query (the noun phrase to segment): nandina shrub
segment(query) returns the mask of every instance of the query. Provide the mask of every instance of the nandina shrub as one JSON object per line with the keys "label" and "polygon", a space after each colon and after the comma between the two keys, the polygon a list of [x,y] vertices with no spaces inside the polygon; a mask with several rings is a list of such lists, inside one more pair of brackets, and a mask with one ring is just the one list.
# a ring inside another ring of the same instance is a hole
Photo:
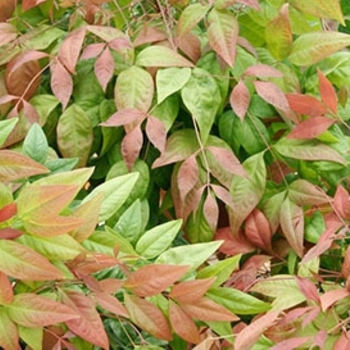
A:
{"label": "nandina shrub", "polygon": [[0,346],[6,350],[18,349],[19,344],[28,349],[154,349],[223,348],[233,349],[342,349],[349,346],[348,334],[349,268],[348,230],[349,210],[349,50],[349,6],[346,1],[327,0],[218,0],[207,2],[169,1],[70,2],[1,0],[0,5],[0,297]]}

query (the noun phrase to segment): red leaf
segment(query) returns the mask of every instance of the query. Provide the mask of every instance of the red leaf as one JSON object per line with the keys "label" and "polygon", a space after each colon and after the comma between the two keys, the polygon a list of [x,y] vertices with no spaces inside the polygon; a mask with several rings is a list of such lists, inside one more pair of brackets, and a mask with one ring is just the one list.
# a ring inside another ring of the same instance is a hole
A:
{"label": "red leaf", "polygon": [[15,296],[13,302],[7,306],[8,312],[11,319],[18,324],[25,327],[41,327],[51,325],[56,323],[74,321],[80,321],[79,315],[72,308],[42,296],[31,293],[22,293]]}
{"label": "red leaf", "polygon": [[110,127],[114,127],[126,125],[136,122],[140,123],[142,120],[146,118],[146,114],[143,112],[137,109],[133,108],[125,108],[127,109],[122,109],[113,114],[106,122],[100,124],[101,126]]}
{"label": "red leaf", "polygon": [[7,205],[6,205],[0,209],[0,223],[4,222],[16,215],[17,211],[17,204],[14,202]]}
{"label": "red leaf", "polygon": [[176,304],[170,301],[169,312],[169,317],[171,325],[175,333],[179,335],[183,339],[190,343],[197,344],[201,341],[199,332],[197,327],[190,316],[180,307]]}
{"label": "red leaf", "polygon": [[107,310],[118,316],[122,316],[123,317],[128,318],[129,316],[127,311],[121,302],[115,297],[107,293],[101,292],[95,295],[97,303],[102,307]]}
{"label": "red leaf", "polygon": [[94,71],[97,78],[99,82],[102,87],[103,91],[105,91],[108,83],[111,79],[114,73],[114,60],[112,55],[108,47],[107,47],[97,59],[94,66]]}
{"label": "red leaf", "polygon": [[100,55],[103,50],[105,46],[105,44],[103,43],[97,43],[95,44],[91,44],[86,46],[80,58],[82,60],[93,58],[94,58]]}
{"label": "red leaf", "polygon": [[148,301],[132,295],[124,294],[124,299],[125,305],[130,315],[131,320],[138,326],[150,334],[158,338],[163,340],[170,341],[172,337],[169,325],[167,320],[163,314],[155,305]]}
{"label": "red leaf", "polygon": [[217,203],[215,199],[209,190],[207,194],[207,196],[204,202],[203,209],[203,213],[205,218],[208,223],[210,228],[214,231],[216,231],[219,215],[219,208]]}
{"label": "red leaf", "polygon": [[123,139],[121,147],[121,151],[125,162],[130,172],[133,167],[133,166],[139,155],[143,142],[143,136],[140,125],[137,125],[131,132],[127,133],[125,137]]}
{"label": "red leaf", "polygon": [[91,343],[101,347],[106,350],[109,350],[109,341],[101,319],[92,300],[90,298],[79,292],[71,290],[67,290],[63,296],[63,303],[76,312],[81,317],[67,321],[66,324],[71,331],[85,340]]}
{"label": "red leaf", "polygon": [[166,143],[166,138],[167,132],[165,126],[162,121],[157,118],[150,115],[149,115],[147,119],[146,128],[146,133],[150,141],[161,153],[164,152]]}
{"label": "red leaf", "polygon": [[251,214],[247,217],[245,224],[245,234],[249,240],[258,247],[268,252],[272,250],[271,240],[272,234],[269,223],[267,219],[263,213],[259,210],[255,208]]}
{"label": "red leaf", "polygon": [[204,295],[215,281],[217,277],[212,277],[205,279],[191,280],[178,283],[174,286],[169,294],[169,297],[174,299],[179,302],[184,303],[195,303],[199,299],[203,297]]}
{"label": "red leaf", "polygon": [[0,304],[3,305],[9,304],[12,303],[14,296],[12,285],[7,275],[1,272],[0,273]]}
{"label": "red leaf", "polygon": [[224,307],[205,297],[202,297],[192,304],[190,303],[182,303],[180,305],[185,312],[189,314],[192,318],[203,321],[236,321],[240,319],[230,311]]}
{"label": "red leaf", "polygon": [[248,109],[250,102],[250,94],[248,89],[242,80],[240,80],[236,86],[233,89],[230,96],[230,104],[233,110],[239,118],[243,121]]}
{"label": "red leaf", "polygon": [[350,293],[347,289],[343,288],[340,289],[332,290],[331,290],[323,294],[320,298],[321,305],[322,309],[322,311],[326,311],[327,309],[338,301],[347,297],[350,295]]}
{"label": "red leaf", "polygon": [[300,290],[306,297],[307,299],[315,301],[317,303],[321,302],[320,301],[319,293],[318,293],[317,289],[313,283],[307,278],[296,277],[297,282]]}
{"label": "red leaf", "polygon": [[346,219],[350,218],[350,198],[349,193],[345,190],[343,186],[339,184],[337,188],[336,192],[334,196],[334,201],[333,203],[336,210],[341,216],[342,218]]}
{"label": "red leaf", "polygon": [[23,232],[19,230],[11,228],[12,227],[8,227],[0,229],[0,239],[4,239],[13,240],[23,235]]}
{"label": "red leaf", "polygon": [[275,321],[278,316],[278,312],[268,312],[263,316],[255,320],[242,330],[237,336],[234,343],[234,350],[250,350],[253,344],[255,344],[266,329],[270,327]]}
{"label": "red leaf", "polygon": [[53,93],[61,103],[64,110],[67,106],[73,91],[73,81],[71,76],[63,65],[62,65],[58,59],[55,64],[51,65],[51,88]]}
{"label": "red leaf", "polygon": [[311,117],[315,117],[323,115],[327,113],[326,109],[321,102],[312,96],[295,93],[289,93],[285,95],[291,109],[297,113],[307,115]]}
{"label": "red leaf", "polygon": [[268,65],[262,64],[256,64],[247,68],[244,73],[245,76],[254,76],[259,78],[270,77],[274,77],[278,78],[279,77],[283,77],[283,74],[278,70]]}
{"label": "red leaf", "polygon": [[187,195],[196,185],[199,178],[199,170],[196,158],[196,155],[192,155],[181,164],[178,171],[177,178],[177,184],[181,199],[181,201],[184,201]]}
{"label": "red leaf", "polygon": [[73,74],[75,73],[75,69],[84,40],[86,29],[85,31],[85,27],[80,27],[71,32],[65,39],[60,47],[58,55],[58,59],[62,62],[69,72]]}
{"label": "red leaf", "polygon": [[334,89],[332,84],[321,71],[321,70],[317,69],[317,70],[320,86],[319,85],[321,97],[324,104],[335,114],[337,114],[337,95]]}
{"label": "red leaf", "polygon": [[336,120],[325,117],[320,116],[316,117],[313,117],[304,121],[299,124],[288,134],[287,138],[302,139],[310,139],[315,138],[324,132],[332,125],[336,122],[334,121]]}
{"label": "red leaf", "polygon": [[140,268],[128,276],[124,286],[129,289],[135,294],[142,297],[157,295],[165,290],[181,278],[188,270],[188,266],[183,266],[160,264],[152,264]]}
{"label": "red leaf", "polygon": [[230,207],[233,207],[233,202],[232,197],[228,190],[227,191],[224,187],[217,185],[215,185],[211,184],[211,187],[215,193],[216,196],[224,203]]}
{"label": "red leaf", "polygon": [[271,82],[255,81],[254,80],[254,85],[257,93],[261,98],[275,107],[280,109],[283,111],[288,112],[289,108],[289,104],[284,94],[278,86]]}

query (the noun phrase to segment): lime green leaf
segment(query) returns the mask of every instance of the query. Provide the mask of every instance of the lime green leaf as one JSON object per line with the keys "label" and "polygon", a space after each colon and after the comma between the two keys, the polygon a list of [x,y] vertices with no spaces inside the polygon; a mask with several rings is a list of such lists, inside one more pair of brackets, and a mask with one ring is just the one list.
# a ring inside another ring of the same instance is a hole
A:
{"label": "lime green leaf", "polygon": [[154,45],[146,48],[141,51],[137,56],[136,61],[136,65],[147,67],[193,67],[194,65],[189,61],[175,51],[167,47],[163,46]]}
{"label": "lime green leaf", "polygon": [[190,245],[182,246],[171,248],[167,250],[163,253],[156,259],[156,263],[162,263],[178,265],[186,265],[190,266],[190,270],[193,271],[209,258],[221,245],[224,242],[220,241],[212,241],[214,242],[192,244]]}
{"label": "lime green leaf", "polygon": [[42,128],[36,123],[31,127],[24,140],[23,147],[23,153],[31,158],[36,161],[40,163],[44,164],[47,157],[49,148],[47,140]]}
{"label": "lime green leaf", "polygon": [[6,140],[14,128],[18,121],[18,118],[10,118],[12,119],[1,120],[0,123],[0,147],[4,144]]}
{"label": "lime green leaf", "polygon": [[208,30],[208,34],[209,44],[218,55],[219,55],[231,68],[234,64],[236,53],[236,45],[238,37],[239,26],[235,15],[231,11],[225,10],[220,10],[213,8],[210,12],[208,16],[209,26]]}
{"label": "lime green leaf", "polygon": [[19,346],[19,337],[18,330],[16,325],[9,317],[7,313],[2,310],[1,309],[0,316],[0,347],[7,350],[18,350]]}
{"label": "lime green leaf", "polygon": [[213,283],[212,287],[218,287],[223,283],[227,281],[227,280],[231,275],[234,270],[238,268],[240,259],[241,258],[241,254],[228,258],[217,262],[202,269],[197,273],[197,279],[202,279],[209,278],[215,276],[216,278],[215,282]]}
{"label": "lime green leaf", "polygon": [[37,95],[33,97],[30,101],[31,105],[35,108],[39,116],[39,123],[42,127],[42,125],[46,124],[47,121],[49,116],[58,105],[59,103],[58,99],[55,96],[47,94],[42,94],[44,95]]}
{"label": "lime green leaf", "polygon": [[216,81],[206,70],[199,68],[195,68],[190,79],[180,92],[184,103],[198,124],[203,142],[205,144],[207,140],[220,104],[221,98],[220,90]]}
{"label": "lime green leaf", "polygon": [[157,96],[157,103],[159,104],[163,102],[167,97],[178,91],[187,83],[191,76],[191,68],[184,68],[170,67],[172,68],[159,69],[156,76]]}
{"label": "lime green leaf", "polygon": [[322,32],[313,32],[304,34],[297,38],[293,44],[293,49],[289,59],[293,64],[300,66],[306,66],[314,64],[320,61],[330,55],[350,45],[350,35],[338,32],[328,31]]}
{"label": "lime green leaf", "polygon": [[67,158],[79,157],[78,168],[86,165],[90,152],[93,140],[92,124],[89,117],[82,108],[75,104],[73,104],[64,111],[59,120],[57,127],[57,140],[59,148],[63,156]]}
{"label": "lime green leaf", "polygon": [[183,36],[193,29],[204,17],[210,8],[210,6],[209,5],[205,5],[198,3],[193,3],[186,7],[185,8],[181,13],[178,24],[178,32],[179,36]]}
{"label": "lime green leaf", "polygon": [[173,240],[174,240],[180,229],[182,224],[182,220],[175,220],[159,225],[145,232],[142,236],[137,243],[136,247],[136,251],[141,255],[147,259],[152,259],[158,256],[166,250],[170,245]]}
{"label": "lime green leaf", "polygon": [[138,172],[125,175],[119,176],[105,182],[97,187],[86,197],[84,199],[82,203],[84,203],[88,201],[95,196],[101,193],[104,195],[104,198],[101,206],[99,218],[99,222],[103,222],[115,214],[117,210],[121,207],[128,198],[139,176]]}
{"label": "lime green leaf", "polygon": [[20,338],[34,350],[42,350],[43,332],[43,328],[41,327],[24,327],[20,326],[18,327]]}
{"label": "lime green leaf", "polygon": [[236,314],[243,315],[249,315],[253,314],[262,313],[270,309],[271,309],[271,305],[260,300],[250,295],[234,288],[222,287],[217,288],[211,288],[206,294],[210,299],[223,306],[232,312]]}

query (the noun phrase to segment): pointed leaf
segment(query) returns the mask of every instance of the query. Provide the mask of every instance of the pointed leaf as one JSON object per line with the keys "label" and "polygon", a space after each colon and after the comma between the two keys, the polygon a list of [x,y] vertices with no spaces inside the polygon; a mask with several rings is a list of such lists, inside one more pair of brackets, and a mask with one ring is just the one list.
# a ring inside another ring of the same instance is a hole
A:
{"label": "pointed leaf", "polygon": [[[1,272],[0,273],[0,304],[3,305],[9,304],[13,301],[14,295],[14,294],[11,283],[7,275]],[[1,346],[1,341],[0,344]]]}
{"label": "pointed leaf", "polygon": [[139,123],[140,122],[145,118],[146,118],[146,114],[143,112],[137,109],[133,108],[127,108],[119,110],[115,113],[105,122],[100,124],[101,126],[108,127],[116,127],[125,125],[130,124],[135,122]]}
{"label": "pointed leaf", "polygon": [[121,151],[125,162],[130,172],[136,161],[139,156],[142,147],[143,141],[143,136],[140,125],[139,123],[133,130],[126,134],[126,135],[123,139],[121,147]]}
{"label": "pointed leaf", "polygon": [[322,71],[318,69],[318,73],[320,92],[321,97],[324,104],[335,114],[337,114],[337,103],[338,105],[337,95],[334,88],[332,84],[326,77],[322,72]]}
{"label": "pointed leaf", "polygon": [[110,312],[118,316],[122,316],[123,317],[128,318],[129,316],[127,311],[121,302],[115,297],[107,293],[101,292],[97,293],[96,293],[95,297],[98,304],[105,309]]}
{"label": "pointed leaf", "polygon": [[210,191],[208,191],[208,193],[204,202],[203,208],[203,212],[204,216],[210,227],[213,231],[216,231],[217,226],[219,217],[219,208],[217,203],[215,199],[212,195]]}
{"label": "pointed leaf", "polygon": [[283,73],[282,73],[278,70],[268,65],[259,63],[248,67],[244,72],[244,76],[252,76],[260,78],[271,77],[280,78],[278,77],[283,77]]}
{"label": "pointed leaf", "polygon": [[6,140],[13,130],[19,119],[17,118],[12,118],[10,119],[1,120],[0,123],[0,147],[4,144]]}
{"label": "pointed leaf", "polygon": [[239,28],[236,16],[233,15],[233,13],[227,10],[220,10],[213,8],[210,12],[208,16],[209,27],[208,30],[208,35],[209,43],[213,50],[231,67],[234,65],[236,53],[236,47],[238,35]]}
{"label": "pointed leaf", "polygon": [[179,19],[177,29],[178,27],[178,34],[179,36],[183,36],[192,30],[204,17],[209,10],[211,6],[198,3],[193,3],[185,7],[183,11],[182,11]]}
{"label": "pointed leaf", "polygon": [[0,347],[4,349],[5,350],[18,350],[19,346],[19,336],[17,326],[10,318],[7,313],[2,310],[0,314]]}
{"label": "pointed leaf", "polygon": [[288,196],[291,200],[293,202],[298,205],[302,206],[307,205],[316,206],[324,204],[329,203],[330,199],[322,190],[314,185],[307,181],[302,179],[299,179],[290,184],[288,191]]}
{"label": "pointed leaf", "polygon": [[103,90],[104,91],[105,91],[108,83],[111,79],[114,73],[114,60],[112,55],[108,47],[107,47],[97,59],[94,66],[94,71],[99,82]]}
{"label": "pointed leaf", "polygon": [[79,319],[79,315],[71,308],[43,296],[37,295],[33,293],[21,293],[23,294],[16,295],[13,302],[9,305],[6,308],[11,319],[18,324],[25,327],[37,327],[46,326],[61,322],[66,322],[73,319]]}
{"label": "pointed leaf", "polygon": [[254,85],[257,93],[261,98],[275,107],[280,109],[283,111],[288,112],[289,108],[289,106],[288,101],[283,93],[277,85],[271,82],[255,81],[254,80]]}
{"label": "pointed leaf", "polygon": [[347,298],[350,294],[350,293],[347,289],[341,288],[339,289],[331,290],[321,295],[320,299],[322,310],[323,311],[325,311],[331,306],[340,300]]}
{"label": "pointed leaf", "polygon": [[174,220],[162,224],[155,227],[145,232],[142,236],[138,241],[136,245],[136,251],[146,259],[152,259],[158,256],[166,250],[174,240],[180,229],[182,224],[182,220]]}
{"label": "pointed leaf", "polygon": [[166,265],[156,264],[152,264],[140,268],[134,272],[129,275],[124,285],[124,287],[129,289],[135,294],[142,297],[147,297],[151,296],[156,295],[164,291],[173,284],[181,278],[188,270],[188,266]]}
{"label": "pointed leaf", "polygon": [[193,63],[189,61],[175,51],[169,48],[164,46],[153,45],[147,47],[140,52],[137,56],[135,64],[139,66],[150,67],[194,67]]}
{"label": "pointed leaf", "polygon": [[177,184],[181,200],[184,201],[188,193],[194,188],[198,181],[199,177],[199,170],[197,162],[195,155],[192,155],[181,164],[178,171],[177,178]]}
{"label": "pointed leaf", "polygon": [[318,62],[336,52],[350,45],[350,35],[338,32],[330,31],[325,31],[321,32],[312,32],[303,34],[298,37],[293,44],[293,49],[289,59],[293,64],[300,66],[309,66]]}
{"label": "pointed leaf", "polygon": [[65,109],[68,104],[73,91],[73,80],[71,76],[66,69],[58,59],[51,67],[51,80],[50,82],[52,91],[56,98],[61,102],[63,109]]}
{"label": "pointed leaf", "polygon": [[200,341],[200,335],[197,327],[192,319],[181,307],[174,303],[170,301],[169,312],[169,319],[172,327],[175,333],[188,342],[195,344],[198,344]]}
{"label": "pointed leaf", "polygon": [[211,187],[213,190],[217,198],[219,198],[221,201],[227,205],[232,208],[234,205],[233,206],[233,201],[229,191],[224,188],[224,187],[216,185],[211,185]]}
{"label": "pointed leaf", "polygon": [[109,341],[99,314],[98,313],[92,300],[80,292],[71,290],[64,293],[63,296],[63,303],[80,316],[80,317],[66,321],[67,327],[74,333],[85,340],[91,343],[101,347],[106,350],[109,350]]}
{"label": "pointed leaf", "polygon": [[98,56],[99,56],[105,47],[105,44],[103,43],[96,43],[94,44],[90,44],[85,47],[82,54],[81,55],[80,59],[83,60],[97,57]]}
{"label": "pointed leaf", "polygon": [[294,139],[312,139],[317,137],[327,130],[329,127],[335,123],[336,120],[325,117],[314,117],[304,121],[299,124],[288,134],[287,138]]}
{"label": "pointed leaf", "polygon": [[313,117],[317,117],[323,115],[327,113],[327,111],[323,104],[313,96],[306,95],[295,93],[287,93],[286,96],[291,109],[300,114],[304,114]]}
{"label": "pointed leaf", "polygon": [[34,123],[31,127],[24,140],[23,145],[23,153],[39,163],[45,163],[48,153],[49,148],[46,136],[39,124]]}
{"label": "pointed leaf", "polygon": [[238,117],[243,121],[246,114],[248,110],[250,102],[250,94],[248,89],[242,80],[240,80],[236,86],[233,89],[230,96],[230,104],[233,110]]}
{"label": "pointed leaf", "polygon": [[146,132],[147,136],[150,141],[160,152],[164,152],[166,143],[166,138],[167,132],[164,123],[157,118],[150,115],[149,115],[147,119],[146,128]]}
{"label": "pointed leaf", "polygon": [[160,339],[168,341],[172,339],[169,325],[167,320],[163,314],[155,305],[148,301],[140,298],[136,296],[129,295],[125,293],[124,298],[125,305],[130,315],[131,320],[138,326],[145,331],[150,334]]}
{"label": "pointed leaf", "polygon": [[14,202],[7,205],[6,205],[0,209],[0,223],[4,222],[16,215],[17,211],[17,206],[15,202]]}
{"label": "pointed leaf", "polygon": [[15,278],[26,280],[28,279],[37,281],[48,280],[62,279],[64,275],[45,258],[31,249],[11,240],[0,240],[0,252],[3,260],[0,263],[0,271]]}
{"label": "pointed leaf", "polygon": [[152,43],[157,42],[161,42],[167,39],[167,37],[163,30],[158,27],[152,26],[142,26],[135,39],[133,42],[133,47],[135,48],[144,44]]}

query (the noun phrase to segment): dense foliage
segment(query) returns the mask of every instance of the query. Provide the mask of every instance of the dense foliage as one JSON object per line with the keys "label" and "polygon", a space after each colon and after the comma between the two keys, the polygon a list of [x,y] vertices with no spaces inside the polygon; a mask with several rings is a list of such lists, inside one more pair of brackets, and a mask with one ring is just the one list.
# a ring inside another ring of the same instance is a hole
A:
{"label": "dense foliage", "polygon": [[350,200],[350,140],[349,136],[350,36],[350,7],[347,0],[214,0],[208,1],[168,0],[81,0],[0,0],[0,347],[6,350],[78,349],[236,349],[345,349],[349,347],[350,256],[349,241]]}

